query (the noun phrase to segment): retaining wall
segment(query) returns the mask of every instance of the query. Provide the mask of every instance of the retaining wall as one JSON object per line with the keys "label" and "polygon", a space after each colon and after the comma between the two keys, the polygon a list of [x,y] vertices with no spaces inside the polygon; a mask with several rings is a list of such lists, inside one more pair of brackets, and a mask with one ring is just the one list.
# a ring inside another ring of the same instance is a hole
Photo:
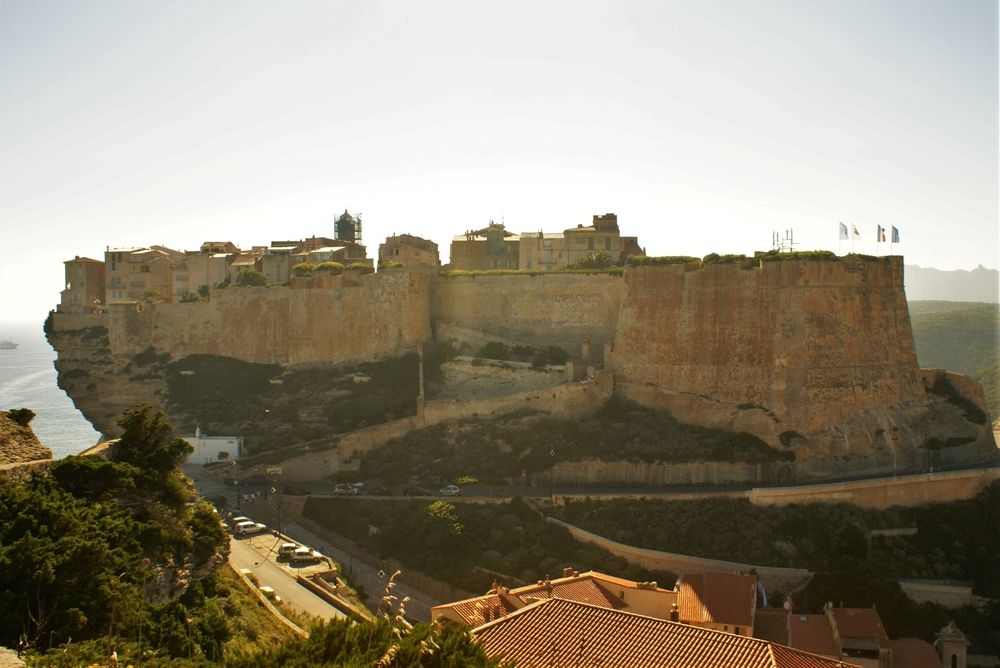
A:
{"label": "retaining wall", "polygon": [[658,551],[619,543],[554,518],[546,517],[546,521],[567,529],[575,539],[593,544],[644,568],[669,571],[680,574],[686,572],[713,572],[744,573],[754,569],[769,591],[787,591],[808,581],[812,574],[804,569],[798,569],[760,566]]}

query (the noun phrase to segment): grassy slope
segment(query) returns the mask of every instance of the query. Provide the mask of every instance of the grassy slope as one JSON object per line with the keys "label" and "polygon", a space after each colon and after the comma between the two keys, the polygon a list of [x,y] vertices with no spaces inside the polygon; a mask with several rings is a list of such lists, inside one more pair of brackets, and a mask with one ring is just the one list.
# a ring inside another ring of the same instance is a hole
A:
{"label": "grassy slope", "polygon": [[972,376],[983,386],[991,418],[996,419],[1000,414],[1000,326],[1000,305],[991,303],[928,301],[909,302],[911,318],[918,359],[923,368],[942,368]]}

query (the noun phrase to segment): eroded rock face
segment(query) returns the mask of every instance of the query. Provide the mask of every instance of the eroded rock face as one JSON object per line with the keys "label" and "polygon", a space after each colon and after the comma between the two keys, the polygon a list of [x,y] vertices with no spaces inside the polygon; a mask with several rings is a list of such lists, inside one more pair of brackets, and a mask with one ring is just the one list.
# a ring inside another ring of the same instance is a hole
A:
{"label": "eroded rock face", "polygon": [[70,321],[64,326],[50,326],[46,332],[48,340],[58,354],[55,364],[58,374],[59,387],[64,390],[84,416],[106,438],[120,435],[120,429],[116,423],[127,407],[135,405],[161,406],[165,387],[161,372],[135,365],[133,354],[112,354],[106,329],[100,317],[95,317],[81,327],[74,327],[76,322]]}
{"label": "eroded rock face", "polygon": [[776,447],[782,446],[795,451],[798,475],[827,477],[859,471],[892,472],[990,460],[997,453],[988,421],[959,404],[964,401],[984,412],[982,395],[973,381],[953,376],[949,392],[935,392],[918,367],[903,286],[901,257],[830,261],[767,262],[755,267],[677,265],[632,268],[625,273],[628,289],[613,350],[606,355],[615,373],[617,391],[641,403],[668,410],[684,422],[753,433]]}
{"label": "eroded rock face", "polygon": [[0,410],[0,465],[50,459],[52,455],[51,450],[40,443],[37,437],[29,425],[32,414],[23,409],[4,412]]}

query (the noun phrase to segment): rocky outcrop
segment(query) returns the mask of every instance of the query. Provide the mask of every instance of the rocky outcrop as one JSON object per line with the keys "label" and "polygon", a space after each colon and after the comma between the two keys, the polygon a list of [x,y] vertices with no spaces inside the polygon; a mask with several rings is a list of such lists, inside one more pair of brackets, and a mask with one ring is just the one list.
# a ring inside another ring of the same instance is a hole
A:
{"label": "rocky outcrop", "polygon": [[[84,316],[56,314],[47,332],[57,352],[60,384],[100,432],[115,435],[114,421],[129,404],[142,403],[168,408],[168,418],[184,429],[211,429],[198,405],[179,413],[166,405],[169,374],[205,374],[183,361],[204,353],[255,363],[275,362],[269,401],[235,407],[225,427],[269,448],[320,439],[325,448],[341,424],[331,417],[330,406],[346,389],[307,380],[332,373],[323,367],[352,361],[393,359],[431,337],[475,346],[498,341],[508,345],[559,346],[572,353],[576,369],[599,363],[614,374],[614,393],[670,412],[681,422],[751,434],[795,454],[795,476],[821,478],[851,473],[904,471],[993,460],[997,452],[980,393],[973,381],[947,374],[947,387],[919,370],[903,285],[902,258],[849,257],[725,263],[699,262],[626,267],[623,275],[513,275],[444,277],[400,270],[321,287],[236,289],[213,292],[209,303],[114,305],[107,315]],[[392,412],[377,413],[342,431],[411,417],[417,410],[408,404]],[[314,368],[315,372],[292,375],[293,368]],[[237,393],[243,385],[231,382],[229,393]]]}
{"label": "rocky outcrop", "polygon": [[52,454],[51,450],[41,444],[29,425],[34,413],[27,409],[16,409],[9,411],[0,411],[0,465],[51,459]]}
{"label": "rocky outcrop", "polygon": [[46,337],[59,354],[55,363],[59,385],[73,401],[75,406],[99,432],[109,437],[118,435],[120,430],[116,422],[128,407],[134,405],[162,406],[165,388],[162,370],[156,367],[137,365],[132,354],[113,353],[109,342],[106,316],[102,315],[55,316],[46,327]]}
{"label": "rocky outcrop", "polygon": [[[879,472],[991,460],[997,454],[991,430],[948,399],[928,391],[918,368],[904,292],[901,257],[762,262],[758,264],[726,265],[692,263],[632,268],[624,274],[628,287],[614,344],[605,356],[616,377],[616,391],[643,404],[665,409],[684,422],[753,433],[775,447],[785,447],[795,452],[797,475],[822,478],[854,471]],[[967,399],[982,406],[981,396]],[[962,381],[956,395],[970,384]]]}

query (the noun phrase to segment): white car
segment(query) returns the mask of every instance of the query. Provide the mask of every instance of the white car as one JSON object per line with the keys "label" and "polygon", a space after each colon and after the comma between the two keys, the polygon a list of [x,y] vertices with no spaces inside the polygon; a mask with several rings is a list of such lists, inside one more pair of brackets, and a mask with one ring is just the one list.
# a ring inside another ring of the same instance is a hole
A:
{"label": "white car", "polygon": [[451,484],[439,490],[439,494],[446,496],[456,496],[461,495],[461,489],[456,485]]}
{"label": "white car", "polygon": [[334,492],[335,495],[358,495],[358,488],[350,484],[340,483],[335,485]]}
{"label": "white car", "polygon": [[323,556],[321,553],[306,546],[302,546],[294,550],[291,554],[289,560],[293,563],[317,563],[322,560]]}
{"label": "white car", "polygon": [[277,559],[289,559],[296,549],[300,547],[297,543],[289,542],[284,542],[279,548],[277,552]]}
{"label": "white car", "polygon": [[266,524],[250,521],[245,521],[236,525],[235,529],[235,533],[242,536],[257,534],[267,529]]}

